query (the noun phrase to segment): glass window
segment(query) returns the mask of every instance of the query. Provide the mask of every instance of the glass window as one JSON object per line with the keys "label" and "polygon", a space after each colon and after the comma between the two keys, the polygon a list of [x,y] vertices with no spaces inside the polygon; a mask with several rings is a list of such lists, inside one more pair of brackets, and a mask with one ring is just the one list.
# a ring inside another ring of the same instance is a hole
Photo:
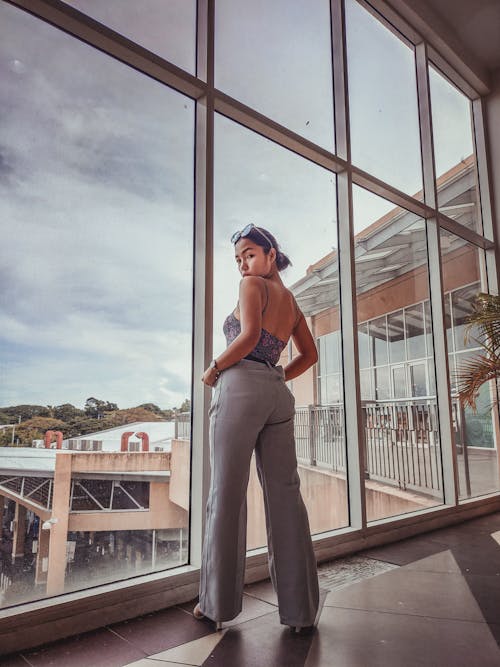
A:
{"label": "glass window", "polygon": [[484,251],[450,232],[441,229],[441,244],[444,290],[449,292],[449,301],[451,305],[451,315],[447,319],[447,334],[454,339],[455,349],[449,348],[450,358],[449,368],[456,441],[461,444],[457,450],[459,478],[459,497],[463,499],[500,490],[500,471],[498,457],[498,393],[495,381],[487,381],[481,385],[475,399],[475,411],[470,405],[460,402],[457,389],[473,373],[470,364],[485,356],[485,351],[481,344],[482,339],[477,328],[470,331],[471,336],[468,342],[464,342],[468,316],[472,313],[475,299],[479,292],[488,292],[484,263]]}
{"label": "glass window", "polygon": [[373,361],[374,365],[382,365],[388,363],[388,347],[387,324],[385,316],[383,317],[374,319],[370,323],[370,334],[372,341],[372,347]]}
{"label": "glass window", "polygon": [[372,387],[372,383],[373,371],[369,369],[360,371],[360,388],[361,400],[370,400],[374,398],[374,393]]}
{"label": "glass window", "polygon": [[321,0],[311,3],[306,0],[257,0],[250,2],[243,0],[216,0],[216,34],[215,75],[216,87],[304,137],[330,150],[334,151],[332,74],[331,67],[331,49],[330,4],[328,0]]}
{"label": "glass window", "polygon": [[406,366],[391,366],[392,373],[393,395],[396,399],[406,398],[408,394],[407,380],[406,375]]}
{"label": "glass window", "polygon": [[453,85],[434,67],[430,67],[429,72],[436,171],[438,200],[439,210],[463,225],[482,233],[481,215],[478,188],[477,162],[475,157],[471,101]]}
{"label": "glass window", "polygon": [[[379,218],[372,212],[383,210],[384,206],[377,201],[378,197],[354,185],[353,194],[356,294],[358,321],[368,321],[369,331],[375,342],[375,403],[363,404],[367,469],[366,490],[367,518],[371,521],[443,503],[440,442],[435,427],[437,423],[437,399],[420,400],[427,395],[426,363],[410,364],[407,356],[406,335],[409,341],[408,351],[415,359],[425,357],[425,330],[432,325],[426,322],[422,303],[429,299],[429,286],[426,227],[424,221],[416,219],[412,213],[393,208]],[[379,366],[387,357],[385,337],[389,348],[389,364]],[[434,374],[432,357],[429,361],[430,375]],[[367,381],[360,377],[362,388]]]}
{"label": "glass window", "polygon": [[419,397],[426,396],[428,393],[427,389],[426,368],[426,363],[418,363],[409,365],[411,389],[411,395],[414,397]]}
{"label": "glass window", "polygon": [[375,371],[375,392],[376,400],[383,401],[389,399],[391,395],[389,377],[389,367],[378,367]]}
{"label": "glass window", "polygon": [[359,362],[360,368],[367,368],[371,366],[370,357],[370,340],[368,330],[368,323],[358,325],[358,344]]}
{"label": "glass window", "polygon": [[389,314],[387,318],[388,336],[389,342],[390,360],[392,364],[406,360],[404,319],[404,315],[402,310],[397,312]]}
{"label": "glass window", "polygon": [[[0,3],[1,61],[7,65],[0,81],[0,103],[5,112],[2,122],[0,221],[3,252],[0,259],[2,282],[0,313],[0,412],[13,429],[0,430],[0,468],[8,467],[19,486],[19,502],[9,501],[13,514],[25,517],[25,532],[4,521],[7,549],[0,554],[0,573],[13,572],[10,560],[15,552],[15,579],[2,599],[4,605],[60,593],[138,574],[134,563],[140,560],[142,573],[167,568],[187,561],[185,542],[189,520],[189,433],[176,438],[175,411],[189,412],[192,337],[193,169],[194,107],[192,101],[9,4]],[[49,529],[54,490],[64,488],[54,463],[61,456],[72,462],[72,496],[67,489],[66,505],[59,500],[56,518],[69,526],[68,534]],[[42,471],[55,474],[52,487],[42,481],[37,489],[22,475],[26,456]],[[164,557],[152,548],[160,530],[171,530],[170,543],[177,556]],[[133,558],[115,545],[125,526],[133,544]],[[68,567],[61,567],[68,542],[73,543]],[[90,538],[95,546],[91,561],[86,557]],[[165,473],[171,452],[170,479]]]}
{"label": "glass window", "polygon": [[139,3],[120,0],[65,0],[63,1],[138,44],[194,74],[196,67],[196,0],[143,0]]}
{"label": "glass window", "polygon": [[[233,232],[241,229],[250,221],[272,232],[293,264],[280,275],[294,295],[316,339],[320,341],[320,376],[318,384],[318,370],[313,368],[292,381],[289,386],[295,397],[296,412],[295,431],[301,488],[307,508],[312,532],[317,533],[348,525],[342,386],[338,360],[339,303],[335,182],[332,174],[217,114],[215,124],[214,353],[225,348],[226,343],[221,333],[223,321],[235,307],[238,295],[239,276],[230,239]],[[266,537],[265,522],[256,473],[252,473],[248,498],[249,518],[248,549],[263,546]],[[282,365],[288,362],[290,353],[283,352]],[[335,475],[325,475],[320,469],[328,470]],[[320,397],[315,393],[319,383]],[[308,231],[304,235],[304,220]]]}
{"label": "glass window", "polygon": [[423,310],[423,304],[419,304],[405,309],[405,321],[407,345],[407,351],[408,359],[417,359],[425,357],[426,353],[425,342],[425,322]]}
{"label": "glass window", "polygon": [[396,32],[392,32],[355,0],[347,0],[346,5],[347,52],[352,160],[355,165],[409,194],[421,197],[422,180],[419,126],[414,51],[401,38]]}
{"label": "glass window", "polygon": [[467,326],[469,317],[472,315],[474,299],[480,291],[480,283],[455,290],[451,293],[451,297],[453,320],[453,328],[455,348],[456,351],[478,347],[478,341],[479,331],[477,326]]}

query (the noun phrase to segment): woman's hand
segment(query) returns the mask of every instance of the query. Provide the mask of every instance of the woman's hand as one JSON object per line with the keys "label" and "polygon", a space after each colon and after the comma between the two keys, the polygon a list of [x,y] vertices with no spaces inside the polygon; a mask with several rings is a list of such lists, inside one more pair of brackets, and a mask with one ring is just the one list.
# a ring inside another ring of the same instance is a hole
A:
{"label": "woman's hand", "polygon": [[301,314],[297,325],[292,334],[292,338],[299,354],[285,367],[285,380],[288,381],[296,378],[318,361],[318,352],[313,338],[303,314]]}
{"label": "woman's hand", "polygon": [[211,365],[205,371],[202,377],[202,382],[208,386],[213,387],[215,384],[220,374],[220,372],[216,367]]}

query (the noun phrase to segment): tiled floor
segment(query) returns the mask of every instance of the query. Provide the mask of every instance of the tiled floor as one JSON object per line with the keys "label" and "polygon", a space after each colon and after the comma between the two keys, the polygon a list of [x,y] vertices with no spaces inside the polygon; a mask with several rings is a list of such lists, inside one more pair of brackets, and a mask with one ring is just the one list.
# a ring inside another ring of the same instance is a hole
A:
{"label": "tiled floor", "polygon": [[217,633],[209,622],[196,621],[190,613],[195,602],[179,606],[14,656],[0,658],[1,667],[124,667],[180,667],[184,665],[210,667],[500,667],[500,513],[368,551],[351,558],[338,560],[320,567],[320,584],[323,591],[321,612],[316,630],[312,634],[298,636],[279,624],[276,599],[269,581],[245,587],[243,613]]}

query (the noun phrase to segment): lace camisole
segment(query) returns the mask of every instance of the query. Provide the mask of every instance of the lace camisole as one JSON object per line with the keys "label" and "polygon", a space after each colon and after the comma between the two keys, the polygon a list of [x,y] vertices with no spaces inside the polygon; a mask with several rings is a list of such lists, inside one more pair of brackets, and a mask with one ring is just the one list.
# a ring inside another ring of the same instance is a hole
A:
{"label": "lace camisole", "polygon": [[[244,358],[269,363],[274,366],[278,363],[281,354],[287,343],[275,336],[262,327],[260,337],[258,342],[254,349]],[[225,335],[228,346],[241,332],[241,324],[232,311],[227,317],[223,326],[223,331]],[[262,312],[263,315],[268,305],[268,291],[267,284],[265,284],[267,299],[266,304]],[[297,313],[296,325],[301,314],[295,301]]]}
{"label": "lace camisole", "polygon": [[[287,343],[268,332],[266,329],[261,329],[261,335],[257,344],[250,354],[245,357],[251,359],[269,363],[274,366],[278,363],[281,354]],[[223,329],[228,346],[241,332],[241,323],[232,312],[226,319],[224,323]]]}

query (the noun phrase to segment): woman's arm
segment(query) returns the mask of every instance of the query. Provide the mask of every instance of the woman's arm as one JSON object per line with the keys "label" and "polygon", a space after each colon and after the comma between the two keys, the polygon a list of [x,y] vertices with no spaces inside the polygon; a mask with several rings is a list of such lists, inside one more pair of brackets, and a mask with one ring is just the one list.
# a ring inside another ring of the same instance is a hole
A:
{"label": "woman's arm", "polygon": [[298,356],[294,357],[292,361],[284,368],[285,376],[286,381],[292,380],[304,372],[315,363],[317,362],[318,356],[316,345],[310,331],[303,314],[302,313],[297,325],[292,334],[292,339],[298,351]]}
{"label": "woman's arm", "polygon": [[221,354],[216,358],[217,368],[207,368],[202,379],[204,383],[212,387],[217,378],[217,371],[222,371],[238,362],[253,350],[259,341],[262,325],[262,313],[265,297],[265,287],[262,278],[255,276],[246,276],[240,281],[239,298],[239,308],[241,328],[241,332]]}

